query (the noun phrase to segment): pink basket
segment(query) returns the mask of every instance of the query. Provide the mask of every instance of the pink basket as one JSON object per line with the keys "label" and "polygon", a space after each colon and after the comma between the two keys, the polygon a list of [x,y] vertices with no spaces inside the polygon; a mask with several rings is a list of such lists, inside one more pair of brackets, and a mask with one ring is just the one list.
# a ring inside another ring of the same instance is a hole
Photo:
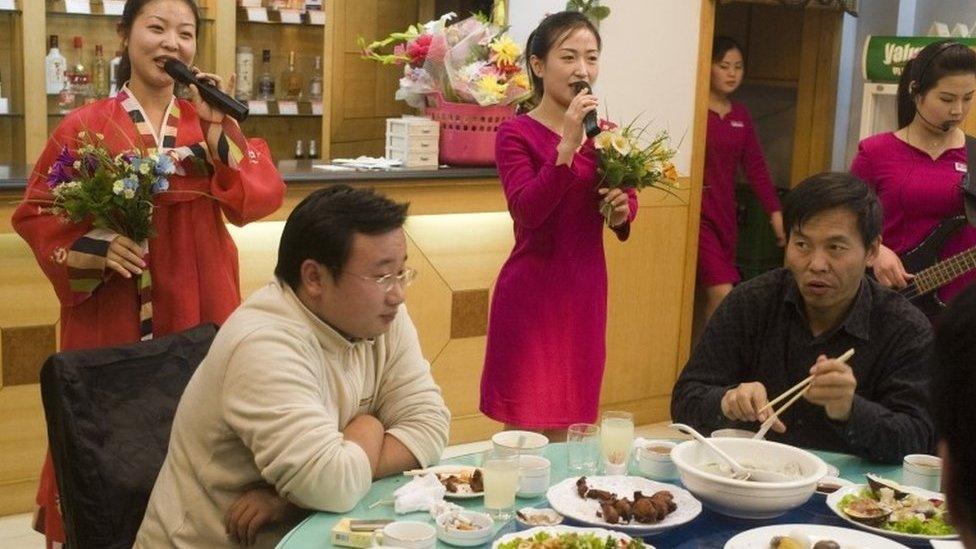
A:
{"label": "pink basket", "polygon": [[497,130],[501,123],[515,116],[515,105],[482,106],[475,104],[447,102],[439,91],[427,95],[428,106],[425,113],[440,124],[439,151],[439,161],[443,164],[459,166],[490,166],[495,165],[494,147]]}

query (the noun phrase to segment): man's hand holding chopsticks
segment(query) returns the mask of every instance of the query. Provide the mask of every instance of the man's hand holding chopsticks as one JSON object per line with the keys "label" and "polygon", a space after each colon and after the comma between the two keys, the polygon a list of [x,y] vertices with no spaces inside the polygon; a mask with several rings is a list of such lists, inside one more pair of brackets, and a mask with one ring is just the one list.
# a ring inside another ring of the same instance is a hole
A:
{"label": "man's hand holding chopsticks", "polygon": [[838,359],[828,359],[822,354],[810,371],[813,378],[805,395],[805,399],[816,405],[823,406],[828,417],[836,421],[845,421],[850,417],[857,381],[850,366]]}
{"label": "man's hand holding chopsticks", "polygon": [[[747,382],[727,391],[721,401],[721,408],[723,415],[731,420],[749,422],[765,422],[773,411],[764,408],[768,401],[766,389],[761,382]],[[784,433],[787,427],[777,418],[772,426],[773,431]]]}

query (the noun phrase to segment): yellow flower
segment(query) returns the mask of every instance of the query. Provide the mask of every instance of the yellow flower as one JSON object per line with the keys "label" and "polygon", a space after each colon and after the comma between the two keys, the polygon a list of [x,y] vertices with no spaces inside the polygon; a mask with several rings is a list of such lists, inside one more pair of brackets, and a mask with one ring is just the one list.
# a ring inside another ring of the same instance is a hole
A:
{"label": "yellow flower", "polygon": [[609,131],[604,131],[597,135],[594,139],[594,144],[595,148],[603,150],[604,149],[609,149],[612,145],[613,136],[613,132]]}
{"label": "yellow flower", "polygon": [[478,90],[484,95],[500,100],[504,95],[508,85],[498,81],[497,77],[490,75],[484,75],[478,80],[476,85]]}
{"label": "yellow flower", "polygon": [[501,65],[510,65],[515,63],[521,53],[521,49],[517,43],[506,34],[500,37],[490,44],[490,48],[493,53],[492,58],[495,63]]}
{"label": "yellow flower", "polygon": [[623,135],[614,133],[611,138],[611,144],[616,151],[623,156],[627,156],[632,150],[632,143]]}
{"label": "yellow flower", "polygon": [[662,172],[665,178],[671,181],[677,181],[679,176],[675,166],[669,162],[664,165]]}
{"label": "yellow flower", "polygon": [[529,90],[530,86],[528,75],[524,71],[520,71],[510,78],[509,82],[514,85],[525,90]]}

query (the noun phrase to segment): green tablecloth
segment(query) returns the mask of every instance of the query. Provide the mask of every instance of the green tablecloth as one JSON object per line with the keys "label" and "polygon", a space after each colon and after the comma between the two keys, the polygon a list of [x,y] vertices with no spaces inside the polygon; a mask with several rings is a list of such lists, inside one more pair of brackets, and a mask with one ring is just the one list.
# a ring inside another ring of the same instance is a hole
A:
{"label": "green tablecloth", "polygon": [[[360,519],[383,519],[430,521],[430,517],[426,512],[396,515],[391,505],[382,505],[369,509],[371,505],[380,500],[392,500],[392,492],[412,479],[401,475],[380,480],[374,483],[365,497],[352,511],[343,515],[322,512],[314,513],[294,528],[278,545],[278,549],[307,549],[331,547],[330,539],[333,526],[345,517]],[[818,456],[839,469],[841,477],[859,483],[863,482],[864,474],[871,472],[896,480],[900,480],[901,466],[883,465],[868,462],[858,457],[828,452],[813,451]],[[568,477],[566,444],[549,444],[545,456],[552,461],[551,484],[555,484]],[[517,498],[516,508],[546,505],[546,498],[542,497],[527,499]],[[468,509],[483,511],[483,499],[452,500]],[[475,465],[476,455],[468,455],[444,461],[449,464]],[[514,523],[500,525],[496,536],[516,530]],[[694,529],[700,518],[677,529]],[[753,522],[744,522],[742,531],[760,525]],[[447,548],[451,546],[438,542],[438,547]],[[656,538],[649,538],[652,544]]]}

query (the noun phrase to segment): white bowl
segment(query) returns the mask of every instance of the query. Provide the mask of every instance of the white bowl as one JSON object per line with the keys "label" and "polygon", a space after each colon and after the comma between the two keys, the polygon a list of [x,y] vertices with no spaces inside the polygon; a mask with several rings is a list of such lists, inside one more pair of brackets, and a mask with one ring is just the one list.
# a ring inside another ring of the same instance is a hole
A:
{"label": "white bowl", "polygon": [[456,513],[445,513],[438,516],[436,522],[437,539],[450,545],[466,547],[483,545],[492,539],[494,531],[492,518],[488,514],[472,511],[458,511],[455,515],[462,516],[480,529],[474,530],[460,530],[448,527],[447,524]]}
{"label": "white bowl", "polygon": [[713,438],[745,438],[749,439],[753,438],[756,433],[755,432],[741,429],[729,428],[722,429],[719,429],[711,432],[710,437]]}
{"label": "white bowl", "polygon": [[531,498],[544,495],[548,489],[550,484],[551,464],[549,460],[544,457],[535,455],[523,455],[519,457],[519,476],[517,496],[524,498]]}
{"label": "white bowl", "polygon": [[433,549],[436,545],[436,529],[425,522],[413,521],[396,521],[385,526],[380,532],[381,541],[383,545],[401,547],[408,549]]}
{"label": "white bowl", "polygon": [[[501,453],[515,454],[518,453],[523,454],[542,455],[549,442],[548,438],[541,434],[529,431],[515,430],[497,432],[491,439],[494,449]],[[521,448],[519,445],[521,440]]]}
{"label": "white bowl", "polygon": [[795,464],[801,470],[799,479],[783,482],[757,482],[732,479],[704,469],[707,465],[723,462],[703,445],[694,440],[683,442],[672,450],[671,455],[685,487],[707,506],[720,514],[739,518],[754,519],[765,519],[777,517],[805,503],[815,491],[818,481],[827,474],[827,467],[825,462],[808,451],[779,443],[763,440],[728,438],[718,438],[711,441],[743,465],[779,470],[788,464]]}

